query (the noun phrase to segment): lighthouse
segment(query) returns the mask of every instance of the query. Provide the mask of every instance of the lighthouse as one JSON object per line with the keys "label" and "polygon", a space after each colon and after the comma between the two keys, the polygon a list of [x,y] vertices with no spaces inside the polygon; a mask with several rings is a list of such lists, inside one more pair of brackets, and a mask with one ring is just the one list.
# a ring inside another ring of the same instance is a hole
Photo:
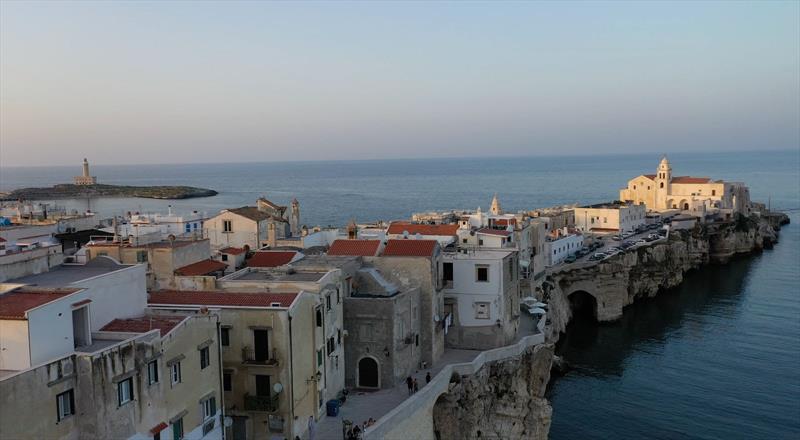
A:
{"label": "lighthouse", "polygon": [[96,184],[96,177],[90,175],[88,159],[84,158],[82,168],[82,176],[74,176],[74,185],[92,185]]}

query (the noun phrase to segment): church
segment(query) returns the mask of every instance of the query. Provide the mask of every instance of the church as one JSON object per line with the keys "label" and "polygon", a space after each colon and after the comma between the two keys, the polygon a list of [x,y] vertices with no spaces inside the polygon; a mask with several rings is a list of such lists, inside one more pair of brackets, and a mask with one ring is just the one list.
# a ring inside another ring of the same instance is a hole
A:
{"label": "church", "polygon": [[728,182],[721,180],[713,180],[707,177],[673,176],[669,160],[664,156],[657,167],[656,174],[649,174],[641,175],[630,180],[626,188],[620,189],[620,200],[636,204],[645,204],[650,211],[661,211],[678,210],[702,217],[711,214],[720,214],[729,219],[733,213],[750,214],[750,204],[749,189],[741,182]]}

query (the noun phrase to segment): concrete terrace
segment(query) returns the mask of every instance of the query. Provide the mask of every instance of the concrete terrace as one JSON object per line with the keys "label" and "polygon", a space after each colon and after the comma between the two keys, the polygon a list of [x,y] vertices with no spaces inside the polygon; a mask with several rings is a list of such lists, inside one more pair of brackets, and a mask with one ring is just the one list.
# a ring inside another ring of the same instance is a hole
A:
{"label": "concrete terrace", "polygon": [[[326,417],[318,423],[316,438],[320,440],[338,440],[343,439],[342,424],[343,420],[349,420],[355,424],[361,424],[371,418],[378,420],[389,413],[409,398],[407,386],[404,381],[393,388],[371,391],[352,389],[345,402],[340,408],[338,417]],[[429,369],[419,371],[411,376],[418,381],[420,392],[426,387],[425,374],[431,372],[432,381],[437,380],[437,375],[449,365],[466,363],[471,362],[484,352],[480,350],[446,349],[440,360]],[[520,318],[520,327],[518,337],[511,345],[516,344],[525,337],[539,333],[536,327],[538,319],[523,313]]]}

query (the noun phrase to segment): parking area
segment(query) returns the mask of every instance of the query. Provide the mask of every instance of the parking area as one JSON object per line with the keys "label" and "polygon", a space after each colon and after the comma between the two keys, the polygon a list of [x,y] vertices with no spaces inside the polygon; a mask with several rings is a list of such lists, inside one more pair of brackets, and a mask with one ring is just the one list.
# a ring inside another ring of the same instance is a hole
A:
{"label": "parking area", "polygon": [[[585,245],[573,261],[566,260],[561,267],[573,264],[594,262],[603,260],[618,253],[659,242],[667,237],[668,231],[664,229],[660,226],[651,228],[635,233],[622,236],[617,236],[613,234],[593,234],[589,240],[590,244]],[[591,243],[597,243],[592,246]]]}

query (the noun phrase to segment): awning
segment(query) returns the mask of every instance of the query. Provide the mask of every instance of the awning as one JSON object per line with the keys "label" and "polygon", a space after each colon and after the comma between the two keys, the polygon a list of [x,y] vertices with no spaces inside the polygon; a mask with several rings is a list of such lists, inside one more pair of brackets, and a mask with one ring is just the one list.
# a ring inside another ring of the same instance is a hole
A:
{"label": "awning", "polygon": [[530,261],[528,260],[520,260],[519,262],[521,266],[526,268],[530,267]]}
{"label": "awning", "polygon": [[161,422],[150,430],[150,432],[153,436],[154,435],[160,432],[168,427],[167,423]]}
{"label": "awning", "polygon": [[538,307],[533,307],[529,309],[529,313],[533,315],[544,315],[547,313],[546,310],[543,309]]}

